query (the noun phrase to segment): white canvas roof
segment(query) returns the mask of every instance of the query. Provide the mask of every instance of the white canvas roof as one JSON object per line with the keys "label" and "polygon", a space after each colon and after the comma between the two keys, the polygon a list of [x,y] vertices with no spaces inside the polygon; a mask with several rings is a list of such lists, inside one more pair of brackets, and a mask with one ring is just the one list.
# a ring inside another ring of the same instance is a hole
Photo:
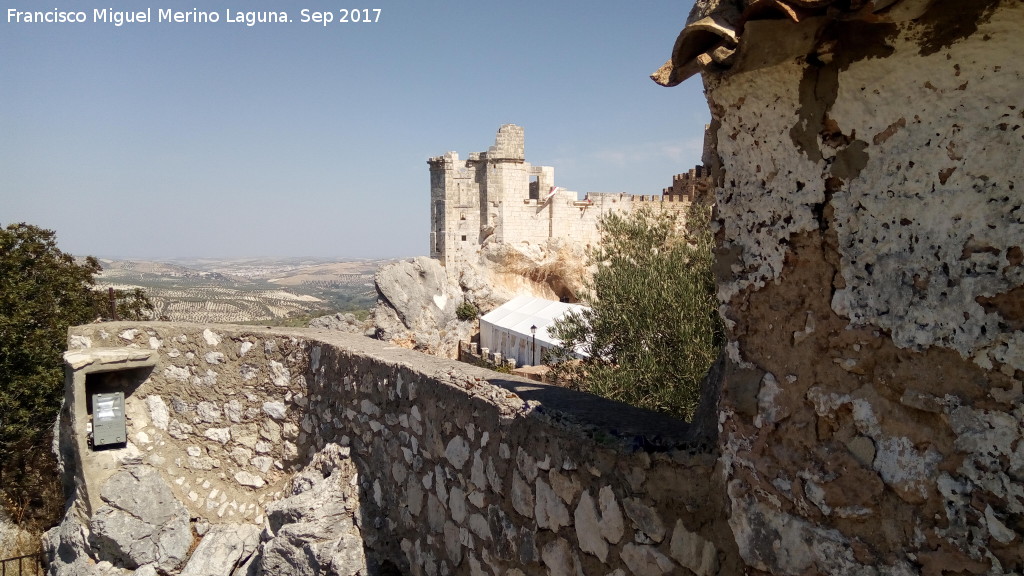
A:
{"label": "white canvas roof", "polygon": [[549,334],[548,329],[555,320],[560,318],[572,309],[577,311],[587,308],[581,305],[558,302],[525,295],[520,295],[483,316],[481,320],[490,324],[527,337],[531,336],[530,326],[537,325],[536,341],[554,347],[559,345],[560,341]]}

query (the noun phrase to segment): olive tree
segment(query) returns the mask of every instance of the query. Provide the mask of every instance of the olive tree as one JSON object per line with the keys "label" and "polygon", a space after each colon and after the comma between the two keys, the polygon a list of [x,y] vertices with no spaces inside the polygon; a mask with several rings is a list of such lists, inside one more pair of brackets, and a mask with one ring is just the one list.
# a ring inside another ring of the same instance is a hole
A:
{"label": "olive tree", "polygon": [[[588,261],[595,271],[583,301],[590,309],[569,314],[555,323],[551,333],[562,342],[549,358],[557,378],[573,387],[638,406],[689,419],[699,401],[700,383],[717,356],[724,337],[718,312],[713,273],[713,240],[709,227],[709,207],[695,202],[688,211],[684,226],[672,212],[643,209],[626,214],[610,213],[599,221],[600,243],[588,251]],[[585,352],[585,359],[574,361],[575,351]]]}
{"label": "olive tree", "polygon": [[79,260],[57,248],[55,232],[20,222],[0,229],[0,464],[0,488],[8,492],[27,483],[36,484],[55,477],[45,466],[51,462],[49,433],[63,398],[63,354],[69,327],[109,317],[112,310],[123,319],[140,319],[153,309],[142,290],[114,292],[115,303],[111,307],[108,292],[95,290],[95,276],[102,268],[93,256]]}

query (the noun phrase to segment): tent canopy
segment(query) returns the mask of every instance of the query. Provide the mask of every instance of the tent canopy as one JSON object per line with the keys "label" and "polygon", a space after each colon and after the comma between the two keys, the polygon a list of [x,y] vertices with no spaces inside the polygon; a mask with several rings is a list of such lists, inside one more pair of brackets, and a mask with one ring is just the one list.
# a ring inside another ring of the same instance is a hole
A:
{"label": "tent canopy", "polygon": [[560,318],[570,311],[579,311],[587,308],[585,306],[548,300],[526,295],[520,295],[500,306],[482,317],[480,322],[490,324],[498,328],[527,337],[531,337],[531,326],[537,326],[536,342],[551,347],[559,346],[561,342],[549,334],[548,329],[556,319]]}

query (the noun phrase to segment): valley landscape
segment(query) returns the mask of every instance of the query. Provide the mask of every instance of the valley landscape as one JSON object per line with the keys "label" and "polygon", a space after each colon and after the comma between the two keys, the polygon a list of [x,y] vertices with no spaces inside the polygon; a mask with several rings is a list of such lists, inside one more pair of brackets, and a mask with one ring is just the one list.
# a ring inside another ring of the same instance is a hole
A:
{"label": "valley landscape", "polygon": [[276,325],[304,325],[312,317],[337,312],[350,312],[362,316],[377,302],[373,278],[377,269],[392,260],[297,258],[190,259],[182,258],[156,261],[100,259],[103,271],[97,278],[97,287],[123,289],[143,288],[154,305],[155,318],[185,322],[260,323]]}

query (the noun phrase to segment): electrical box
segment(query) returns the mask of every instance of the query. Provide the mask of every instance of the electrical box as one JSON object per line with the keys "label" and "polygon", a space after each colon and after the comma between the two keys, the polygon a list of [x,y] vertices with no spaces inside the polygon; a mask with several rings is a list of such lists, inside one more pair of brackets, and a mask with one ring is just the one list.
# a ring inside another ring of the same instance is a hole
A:
{"label": "electrical box", "polygon": [[92,394],[93,430],[93,448],[126,443],[126,430],[124,392],[116,392],[112,393]]}

